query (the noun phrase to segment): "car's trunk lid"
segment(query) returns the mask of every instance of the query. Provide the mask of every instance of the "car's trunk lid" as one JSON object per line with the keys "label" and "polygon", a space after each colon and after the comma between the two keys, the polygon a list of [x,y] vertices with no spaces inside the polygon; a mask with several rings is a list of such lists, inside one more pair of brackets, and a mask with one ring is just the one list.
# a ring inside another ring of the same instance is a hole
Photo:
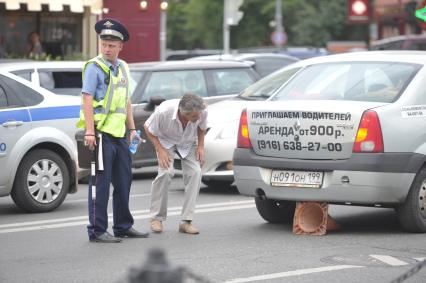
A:
{"label": "car's trunk lid", "polygon": [[288,101],[275,101],[260,103],[252,106],[247,109],[248,126],[251,143],[256,154],[264,156],[304,159],[346,159],[350,157],[360,121],[364,111],[387,104],[388,103],[320,100],[290,100]]}

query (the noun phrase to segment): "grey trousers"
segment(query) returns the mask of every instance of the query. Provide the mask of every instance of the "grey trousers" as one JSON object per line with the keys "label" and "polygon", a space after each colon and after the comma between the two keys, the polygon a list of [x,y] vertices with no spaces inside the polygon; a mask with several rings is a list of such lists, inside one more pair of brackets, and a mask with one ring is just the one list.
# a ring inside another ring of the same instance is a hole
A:
{"label": "grey trousers", "polygon": [[[181,215],[181,219],[191,221],[193,218],[196,201],[200,189],[201,181],[201,169],[199,161],[196,160],[196,146],[194,143],[187,157],[181,159],[182,164],[183,178],[185,189],[185,195]],[[158,174],[152,183],[151,192],[151,196],[150,213],[153,219],[161,221],[166,220],[167,214],[168,191],[174,174],[173,161],[176,148],[174,147],[167,150],[171,161],[168,169],[158,167]]]}

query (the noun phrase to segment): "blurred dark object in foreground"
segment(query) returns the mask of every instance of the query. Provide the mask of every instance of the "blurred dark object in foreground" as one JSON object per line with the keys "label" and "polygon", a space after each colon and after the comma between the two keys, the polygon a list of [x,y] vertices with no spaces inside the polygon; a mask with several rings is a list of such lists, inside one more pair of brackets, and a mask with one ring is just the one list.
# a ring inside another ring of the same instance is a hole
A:
{"label": "blurred dark object in foreground", "polygon": [[183,274],[182,269],[174,268],[170,266],[166,259],[165,254],[162,250],[158,249],[153,249],[149,251],[147,260],[141,269],[131,268],[128,280],[129,283],[183,283]]}
{"label": "blurred dark object in foreground", "polygon": [[129,274],[127,283],[179,283],[188,282],[184,279],[192,279],[190,282],[211,283],[211,281],[196,274],[184,267],[177,267],[177,268],[170,266],[166,258],[164,251],[156,248],[157,249],[151,249],[148,253],[148,257],[142,268],[131,268]]}

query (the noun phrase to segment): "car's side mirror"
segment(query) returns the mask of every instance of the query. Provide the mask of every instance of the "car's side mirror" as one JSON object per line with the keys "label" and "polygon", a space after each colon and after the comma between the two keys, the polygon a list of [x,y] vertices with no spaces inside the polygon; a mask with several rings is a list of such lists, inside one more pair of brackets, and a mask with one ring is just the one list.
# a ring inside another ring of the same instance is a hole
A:
{"label": "car's side mirror", "polygon": [[147,111],[154,111],[155,107],[156,106],[160,105],[162,102],[166,100],[164,97],[160,96],[153,96],[149,98],[149,102],[146,104],[145,109]]}

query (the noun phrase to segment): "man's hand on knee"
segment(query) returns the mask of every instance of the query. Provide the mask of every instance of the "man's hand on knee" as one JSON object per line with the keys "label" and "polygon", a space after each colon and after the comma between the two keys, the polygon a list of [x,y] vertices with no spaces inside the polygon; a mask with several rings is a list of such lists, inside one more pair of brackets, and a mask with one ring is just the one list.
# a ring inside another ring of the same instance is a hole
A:
{"label": "man's hand on knee", "polygon": [[198,162],[199,160],[200,166],[203,166],[204,162],[205,162],[205,158],[204,149],[203,147],[198,146],[196,150],[196,159]]}
{"label": "man's hand on knee", "polygon": [[166,169],[168,169],[170,165],[171,159],[170,161],[170,157],[167,151],[163,148],[158,148],[157,152],[159,167]]}

